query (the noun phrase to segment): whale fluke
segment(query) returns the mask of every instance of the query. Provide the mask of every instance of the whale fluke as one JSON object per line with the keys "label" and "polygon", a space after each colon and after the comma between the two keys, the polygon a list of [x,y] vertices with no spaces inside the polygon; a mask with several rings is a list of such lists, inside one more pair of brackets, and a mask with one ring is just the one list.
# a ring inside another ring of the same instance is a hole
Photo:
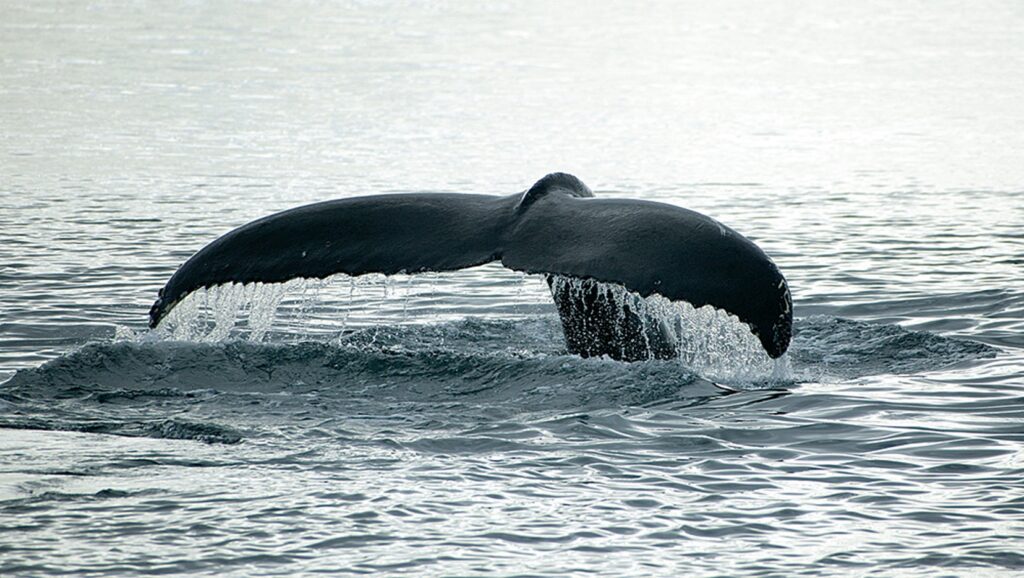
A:
{"label": "whale fluke", "polygon": [[[618,284],[645,297],[654,294],[700,307],[708,304],[727,311],[749,325],[770,357],[780,357],[789,346],[792,322],[791,296],[786,281],[770,258],[750,240],[707,216],[672,205],[640,200],[594,198],[589,189],[573,175],[554,173],[545,177],[524,193],[509,196],[427,193],[368,196],[321,202],[277,213],[237,228],[202,248],[174,273],[150,310],[150,327],[155,327],[183,297],[199,289],[226,283],[281,282],[297,278],[321,278],[340,273],[356,276],[368,273],[390,274],[456,270],[499,260],[507,268],[526,272],[567,276]],[[567,340],[571,351],[633,359],[617,353],[623,347],[582,347]],[[568,330],[571,312],[587,310],[558,305]]]}

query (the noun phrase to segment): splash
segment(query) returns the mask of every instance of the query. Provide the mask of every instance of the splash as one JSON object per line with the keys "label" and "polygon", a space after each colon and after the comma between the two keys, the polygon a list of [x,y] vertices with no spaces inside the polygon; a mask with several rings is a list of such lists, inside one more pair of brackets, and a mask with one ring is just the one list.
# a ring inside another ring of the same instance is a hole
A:
{"label": "splash", "polygon": [[688,303],[672,301],[656,294],[644,298],[620,285],[571,277],[553,276],[550,283],[552,295],[564,294],[580,305],[583,315],[610,315],[614,317],[612,338],[620,343],[622,348],[639,346],[643,351],[633,353],[632,357],[651,359],[670,357],[677,358],[687,367],[709,379],[730,382],[744,382],[757,380],[782,381],[790,379],[791,373],[786,355],[776,361],[769,358],[747,325],[731,314],[710,306],[695,308]]}
{"label": "splash", "polygon": [[225,284],[201,289],[189,295],[170,313],[157,331],[162,338],[196,342],[221,342],[231,338],[263,343],[273,333],[309,338],[325,333],[339,335],[346,333],[351,325],[360,326],[360,319],[381,311],[384,303],[395,296],[407,308],[408,297],[392,289],[393,280],[382,275],[368,275],[357,277],[339,275],[324,279],[297,279],[282,283]]}
{"label": "splash", "polygon": [[456,276],[445,276],[434,273],[386,275],[368,274],[355,277],[341,274],[322,279],[296,279],[283,283],[224,284],[195,291],[180,302],[148,338],[198,342],[221,342],[229,339],[265,342],[341,339],[357,330],[387,325],[422,325],[459,320],[468,317],[499,319],[521,318],[537,313],[541,307],[549,307],[540,278],[485,265]]}
{"label": "splash", "polygon": [[[495,271],[478,271],[476,275],[453,281],[437,274],[393,275],[370,274],[357,277],[337,275],[324,279],[298,279],[278,284],[226,284],[196,291],[180,303],[156,330],[142,340],[167,340],[216,343],[231,340],[262,342],[324,340],[342,342],[369,329],[399,325],[425,326],[467,318],[523,319],[550,311],[550,302],[544,295],[542,277],[513,273],[496,281]],[[689,369],[709,379],[725,383],[780,382],[792,380],[788,357],[770,360],[747,326],[734,316],[709,306],[695,308],[684,302],[674,302],[656,294],[645,298],[618,285],[554,275],[550,280],[550,292],[566,292],[587,308],[583,295],[596,289],[603,298],[602,306],[611,309],[617,331],[639,322],[644,351],[635,357],[642,359],[675,357]],[[663,351],[667,342],[672,351]]]}

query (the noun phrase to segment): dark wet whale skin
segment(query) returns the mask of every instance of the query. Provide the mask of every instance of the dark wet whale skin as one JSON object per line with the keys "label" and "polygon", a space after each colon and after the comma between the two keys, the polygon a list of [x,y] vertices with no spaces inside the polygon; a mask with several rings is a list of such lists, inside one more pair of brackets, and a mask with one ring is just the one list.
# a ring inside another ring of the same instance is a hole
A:
{"label": "dark wet whale skin", "polygon": [[[456,270],[495,261],[517,271],[566,276],[619,284],[643,296],[657,294],[698,307],[711,305],[731,313],[749,326],[771,358],[782,356],[790,344],[792,323],[791,296],[784,277],[768,256],[751,241],[710,217],[676,206],[640,200],[596,198],[576,176],[552,172],[523,193],[508,196],[432,193],[397,194],[348,198],[307,205],[265,217],[231,231],[197,252],[169,279],[150,311],[150,327],[155,327],[178,302],[194,290],[226,283],[281,282],[297,278],[321,278],[340,273],[356,276],[368,273],[390,274]],[[671,345],[658,340],[635,315],[613,315],[596,306],[599,288],[579,303],[553,292],[570,351],[584,356],[604,355],[628,361],[672,356]]]}

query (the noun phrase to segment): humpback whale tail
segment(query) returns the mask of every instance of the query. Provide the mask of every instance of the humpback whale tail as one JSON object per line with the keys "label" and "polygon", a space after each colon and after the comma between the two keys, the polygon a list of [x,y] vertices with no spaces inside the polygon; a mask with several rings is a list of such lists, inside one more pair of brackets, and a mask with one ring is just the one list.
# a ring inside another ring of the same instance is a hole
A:
{"label": "humpback whale tail", "polygon": [[[792,321],[791,297],[785,279],[768,256],[750,240],[709,217],[676,206],[640,200],[597,198],[576,176],[552,172],[523,193],[509,196],[431,193],[399,194],[347,198],[302,206],[259,219],[227,233],[197,252],[171,276],[150,311],[150,327],[155,327],[189,292],[225,283],[282,282],[296,278],[321,278],[340,273],[356,276],[368,273],[390,274],[456,270],[495,261],[518,271],[579,278],[620,285],[645,297],[654,294],[700,307],[708,304],[731,313],[749,326],[771,358],[781,357],[790,344]],[[595,315],[555,294],[570,351],[584,355],[607,355],[629,361],[643,356],[625,353],[636,349],[603,342],[623,332],[592,331],[582,334],[575,329],[622,322],[613,318],[580,320],[580,316]]]}

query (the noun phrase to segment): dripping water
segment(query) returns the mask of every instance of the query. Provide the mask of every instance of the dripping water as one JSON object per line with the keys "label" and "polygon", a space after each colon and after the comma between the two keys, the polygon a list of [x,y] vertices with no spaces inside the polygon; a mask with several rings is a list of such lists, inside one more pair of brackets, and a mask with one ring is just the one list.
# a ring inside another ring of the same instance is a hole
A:
{"label": "dripping water", "polygon": [[791,378],[787,356],[774,360],[767,355],[749,327],[735,316],[711,306],[696,308],[685,302],[673,301],[656,294],[644,298],[618,284],[601,283],[594,280],[560,276],[553,276],[551,280],[551,295],[566,293],[581,306],[584,314],[588,314],[588,295],[608,302],[613,306],[617,336],[625,348],[625,329],[631,320],[642,325],[640,332],[647,353],[641,356],[650,359],[661,357],[656,350],[666,344],[673,348],[674,355],[683,365],[709,379],[729,382],[738,381],[783,381]]}
{"label": "dripping water", "polygon": [[[466,318],[465,304],[457,315],[445,309],[445,278],[439,274],[395,275],[370,274],[354,277],[341,274],[324,279],[297,279],[277,284],[226,284],[202,289],[186,297],[147,339],[205,342],[222,342],[230,340],[294,342],[312,340],[343,342],[356,330],[377,329],[387,318],[387,324],[424,325]],[[551,294],[566,292],[581,304],[584,315],[590,314],[584,294],[596,288],[613,308],[616,327],[624,327],[631,316],[639,318],[648,360],[656,357],[650,335],[666,337],[681,365],[707,378],[722,382],[784,381],[791,378],[787,356],[775,361],[769,358],[747,326],[734,316],[709,306],[695,308],[684,302],[675,302],[658,295],[643,297],[619,285],[569,277],[553,276],[550,283]],[[481,315],[496,318],[526,318],[539,310],[551,314],[551,299],[529,299],[542,291],[542,277],[515,273],[513,277],[517,304],[514,308],[494,313],[481,306]],[[439,347],[444,347],[444,332],[439,333]],[[533,301],[533,307],[517,303]]]}

